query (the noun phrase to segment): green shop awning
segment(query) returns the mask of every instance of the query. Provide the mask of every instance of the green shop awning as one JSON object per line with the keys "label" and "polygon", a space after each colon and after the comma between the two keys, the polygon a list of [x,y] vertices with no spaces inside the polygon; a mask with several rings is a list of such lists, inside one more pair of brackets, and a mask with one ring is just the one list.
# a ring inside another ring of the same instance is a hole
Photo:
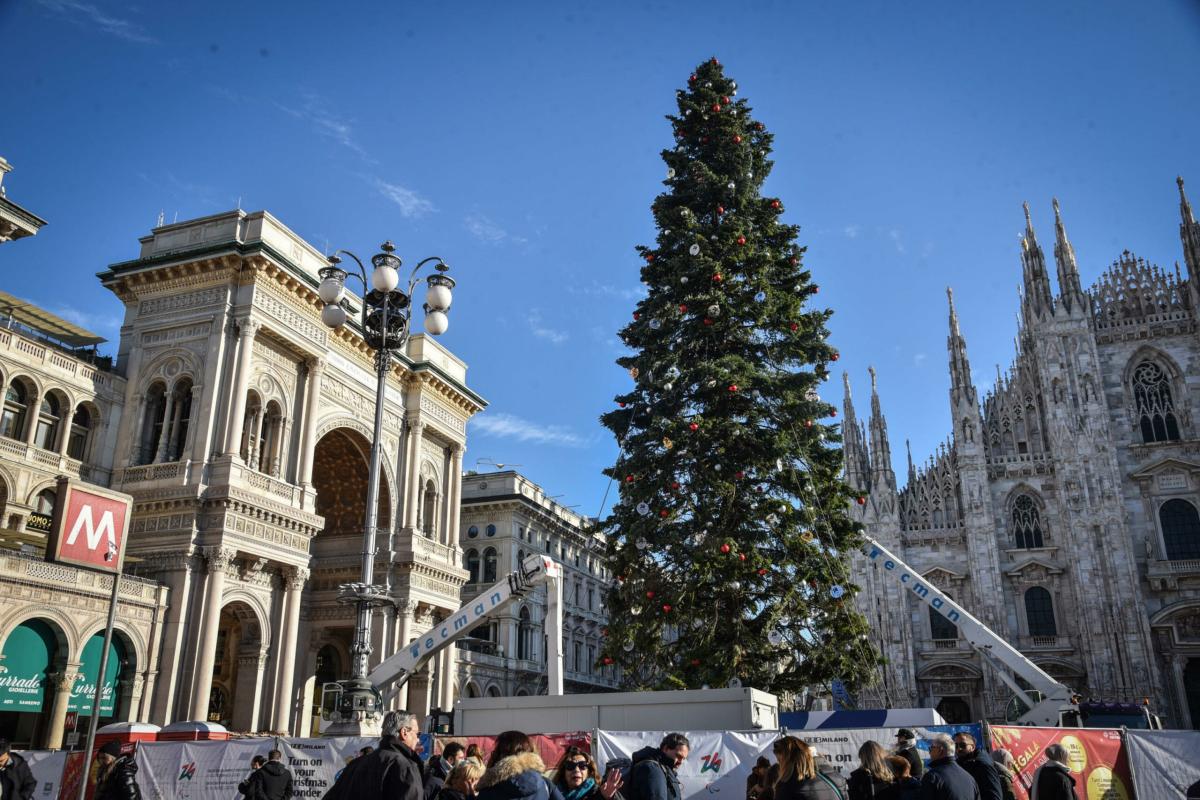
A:
{"label": "green shop awning", "polygon": [[16,627],[6,640],[1,651],[3,656],[0,662],[0,711],[42,713],[47,695],[48,674],[57,646],[57,641],[49,626],[39,620],[30,620]]}
{"label": "green shop awning", "polygon": [[[77,712],[82,716],[90,716],[92,712],[96,681],[99,670],[103,643],[103,634],[97,633],[91,637],[84,648],[81,660],[80,676],[74,685],[68,705],[68,710]],[[110,645],[109,656],[102,692],[100,717],[111,717],[115,709],[117,676],[120,672],[124,656],[123,649],[115,638]]]}

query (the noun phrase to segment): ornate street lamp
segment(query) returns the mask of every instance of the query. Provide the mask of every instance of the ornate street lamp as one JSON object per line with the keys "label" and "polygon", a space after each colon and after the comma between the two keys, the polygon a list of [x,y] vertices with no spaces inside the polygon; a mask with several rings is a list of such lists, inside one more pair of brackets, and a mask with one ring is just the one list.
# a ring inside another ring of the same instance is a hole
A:
{"label": "ornate street lamp", "polygon": [[[367,680],[372,610],[392,602],[385,587],[374,584],[374,564],[386,381],[395,356],[407,343],[418,272],[431,262],[436,272],[426,278],[424,329],[432,335],[441,335],[447,330],[454,280],[447,275],[448,267],[438,256],[422,259],[412,271],[406,292],[399,289],[401,259],[394,255],[394,246],[389,240],[381,245],[381,252],[371,258],[373,269],[369,277],[362,261],[350,251],[340,250],[328,257],[329,266],[320,270],[319,296],[325,304],[320,317],[326,326],[337,329],[348,322],[346,278],[355,277],[362,282],[360,325],[365,342],[374,349],[377,380],[373,436],[371,446],[363,541],[361,582],[340,585],[339,600],[356,603],[357,611],[350,678],[340,682],[332,725],[324,732],[329,735],[377,735],[383,703],[379,691]],[[358,274],[342,269],[339,253],[349,257],[358,265]]]}

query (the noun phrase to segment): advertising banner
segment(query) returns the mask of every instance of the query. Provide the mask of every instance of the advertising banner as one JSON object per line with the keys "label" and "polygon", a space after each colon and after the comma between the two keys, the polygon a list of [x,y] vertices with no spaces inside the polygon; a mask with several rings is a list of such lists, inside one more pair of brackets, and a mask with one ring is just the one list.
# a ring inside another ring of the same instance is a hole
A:
{"label": "advertising banner", "polygon": [[[735,797],[744,797],[746,780],[758,757],[762,756],[773,762],[773,744],[782,734],[778,731],[759,731],[737,732],[703,731],[685,733],[691,743],[690,756],[678,771],[684,798],[724,792]],[[837,730],[809,730],[792,733],[802,739],[847,777],[858,764],[857,750],[868,740],[874,740],[889,750],[894,747],[897,728],[858,728]],[[629,758],[635,751],[648,746],[657,747],[667,732],[628,732],[598,731],[593,754],[602,771],[607,760],[619,757]],[[935,733],[969,732],[981,743],[982,732],[979,724],[912,727],[928,761],[928,737]]]}
{"label": "advertising banner", "polygon": [[1161,800],[1179,800],[1200,798],[1200,731],[1170,730],[1154,731],[1128,730],[1126,734],[1125,745],[1137,797]]}
{"label": "advertising banner", "polygon": [[53,800],[58,797],[59,787],[68,754],[64,751],[20,751],[19,755],[23,757],[37,781],[37,786],[33,795],[33,800]]}
{"label": "advertising banner", "polygon": [[266,755],[275,745],[274,738],[261,738],[206,742],[168,742],[139,744],[136,751],[137,775],[143,797],[149,800],[199,800],[203,798],[232,798],[237,796],[237,785],[250,774],[250,761],[254,755]]}
{"label": "advertising banner", "polygon": [[[1134,797],[1128,764],[1120,730],[1108,729],[1019,727],[995,725],[991,727],[994,748],[1004,748],[1012,754],[1019,768],[1018,779],[1013,782],[1018,800],[1028,800],[1036,771],[1046,761],[1045,748],[1052,744],[1060,744],[1067,750],[1069,767],[1076,782],[1076,792],[1081,800],[1130,800]],[[1157,799],[1159,795],[1141,795]]]}
{"label": "advertising banner", "polygon": [[[568,747],[576,746],[588,752],[592,751],[591,735],[587,732],[570,732],[568,733],[542,734],[531,734],[530,738],[547,768],[551,769],[555,767]],[[457,742],[466,747],[472,744],[478,745],[485,756],[490,755],[496,736],[471,736],[467,737],[437,736],[433,746],[433,753],[440,754],[448,743]]]}

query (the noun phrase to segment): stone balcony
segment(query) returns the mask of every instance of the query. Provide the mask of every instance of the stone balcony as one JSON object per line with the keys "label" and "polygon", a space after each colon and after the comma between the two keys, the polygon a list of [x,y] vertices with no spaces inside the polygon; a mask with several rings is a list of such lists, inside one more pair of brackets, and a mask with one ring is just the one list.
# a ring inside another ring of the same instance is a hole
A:
{"label": "stone balcony", "polygon": [[1025,653],[1045,653],[1052,652],[1069,653],[1077,651],[1072,637],[1065,635],[1054,635],[1052,636],[1021,636],[1018,640],[1018,648]]}
{"label": "stone balcony", "polygon": [[63,474],[103,486],[109,485],[112,476],[110,471],[42,448],[9,438],[0,438],[0,458],[18,463],[23,466],[44,472],[53,477]]}
{"label": "stone balcony", "polygon": [[1185,587],[1200,588],[1200,559],[1166,560],[1151,559],[1146,562],[1146,578],[1152,590],[1167,591],[1175,591],[1181,589],[1181,584]]}

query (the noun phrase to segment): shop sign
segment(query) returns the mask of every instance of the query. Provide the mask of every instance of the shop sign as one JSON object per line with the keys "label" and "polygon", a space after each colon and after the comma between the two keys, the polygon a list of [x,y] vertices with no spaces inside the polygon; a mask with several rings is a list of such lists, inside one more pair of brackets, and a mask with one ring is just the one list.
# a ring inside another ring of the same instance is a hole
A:
{"label": "shop sign", "polygon": [[42,713],[46,695],[47,675],[50,662],[50,651],[47,641],[32,625],[23,624],[16,627],[4,643],[3,658],[0,662],[0,711],[8,711]]}

